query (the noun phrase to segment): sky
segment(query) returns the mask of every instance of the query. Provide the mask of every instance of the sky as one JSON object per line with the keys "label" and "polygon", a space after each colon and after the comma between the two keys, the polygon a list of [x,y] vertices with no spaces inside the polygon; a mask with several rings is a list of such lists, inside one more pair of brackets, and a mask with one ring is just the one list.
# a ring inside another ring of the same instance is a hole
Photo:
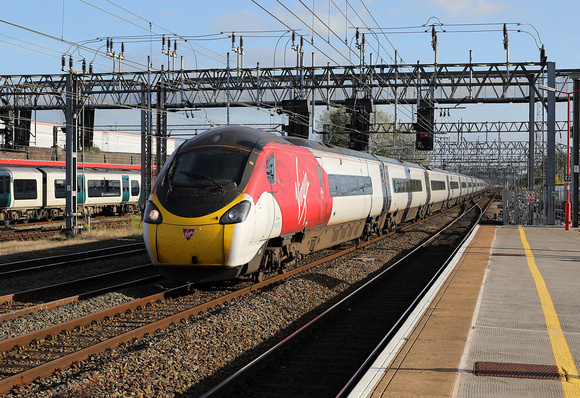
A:
{"label": "sky", "polygon": [[[580,12],[580,3],[572,0],[554,0],[550,2],[535,0],[302,0],[283,1],[263,0],[221,0],[203,1],[163,0],[29,0],[20,2],[1,0],[4,4],[0,22],[0,75],[61,74],[61,55],[73,56],[75,69],[81,69],[81,58],[94,63],[94,72],[109,72],[120,67],[106,54],[108,38],[113,38],[112,51],[118,54],[124,42],[124,59],[120,66],[122,71],[141,71],[146,69],[147,57],[151,57],[153,69],[167,68],[168,57],[162,53],[162,36],[177,38],[176,66],[180,67],[182,56],[185,69],[225,68],[226,54],[243,42],[243,66],[255,67],[259,61],[261,67],[296,66],[296,52],[292,50],[292,39],[288,29],[293,29],[303,36],[306,65],[310,65],[313,51],[316,65],[358,63],[355,37],[356,29],[366,33],[366,57],[373,53],[374,62],[393,63],[396,49],[401,63],[434,63],[434,52],[431,45],[431,25],[438,31],[438,63],[468,63],[471,49],[474,63],[506,62],[503,38],[503,23],[508,28],[509,58],[512,62],[539,61],[539,47],[544,45],[548,61],[555,61],[557,69],[580,67],[580,48],[573,43],[580,43],[580,34],[576,20]],[[127,112],[103,112],[97,116],[96,124],[117,123],[131,123],[138,119]],[[248,123],[272,120],[273,116],[236,109],[233,122]],[[509,115],[496,108],[491,115],[474,116],[477,112],[453,113],[451,119],[498,120]],[[225,120],[225,110],[212,110],[201,117],[219,123]],[[527,108],[522,107],[523,116],[527,118]]]}

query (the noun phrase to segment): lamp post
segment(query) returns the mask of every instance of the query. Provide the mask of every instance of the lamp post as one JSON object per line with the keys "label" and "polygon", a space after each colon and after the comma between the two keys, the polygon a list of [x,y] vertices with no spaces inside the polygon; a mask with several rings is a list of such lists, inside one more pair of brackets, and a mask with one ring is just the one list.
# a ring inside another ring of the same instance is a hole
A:
{"label": "lamp post", "polygon": [[575,93],[580,91],[580,90],[573,91],[571,92],[567,92],[555,89],[555,88],[543,85],[539,85],[540,89],[548,91],[561,93],[567,95],[568,110],[567,115],[567,152],[566,173],[565,177],[566,189],[565,218],[565,230],[570,230],[571,220],[570,186],[571,179],[570,166],[570,96]]}

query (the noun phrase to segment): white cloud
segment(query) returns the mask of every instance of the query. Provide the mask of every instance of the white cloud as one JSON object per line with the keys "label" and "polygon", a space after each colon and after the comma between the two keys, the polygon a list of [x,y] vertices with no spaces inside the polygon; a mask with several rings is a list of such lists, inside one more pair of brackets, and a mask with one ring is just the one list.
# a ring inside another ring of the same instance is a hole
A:
{"label": "white cloud", "polygon": [[472,20],[476,20],[491,16],[498,15],[511,6],[505,2],[489,0],[429,0],[433,7],[445,10],[453,17],[464,18]]}

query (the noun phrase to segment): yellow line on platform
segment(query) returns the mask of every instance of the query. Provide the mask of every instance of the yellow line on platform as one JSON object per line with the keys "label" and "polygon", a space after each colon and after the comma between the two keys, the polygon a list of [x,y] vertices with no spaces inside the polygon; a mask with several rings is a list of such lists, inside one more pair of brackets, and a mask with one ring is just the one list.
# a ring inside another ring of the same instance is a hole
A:
{"label": "yellow line on platform", "polygon": [[529,269],[534,279],[544,315],[556,365],[560,367],[565,372],[566,380],[562,382],[562,386],[565,398],[572,397],[580,397],[580,392],[579,373],[559,321],[556,311],[544,280],[536,264],[535,259],[524,232],[523,228],[519,226],[519,230],[520,236],[525,252]]}

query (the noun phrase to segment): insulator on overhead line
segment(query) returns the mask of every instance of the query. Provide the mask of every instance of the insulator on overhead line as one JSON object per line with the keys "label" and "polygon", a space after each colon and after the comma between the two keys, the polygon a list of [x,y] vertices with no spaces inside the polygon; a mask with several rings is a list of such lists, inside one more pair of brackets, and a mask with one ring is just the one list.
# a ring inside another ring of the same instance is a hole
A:
{"label": "insulator on overhead line", "polygon": [[162,49],[165,49],[165,37],[166,36],[162,35]]}
{"label": "insulator on overhead line", "polygon": [[82,69],[83,73],[86,73],[86,61],[84,58],[82,61]]}
{"label": "insulator on overhead line", "polygon": [[121,45],[121,54],[124,54],[124,42],[122,42]]}
{"label": "insulator on overhead line", "polygon": [[507,26],[505,23],[503,26],[503,34],[504,38],[503,42],[504,48],[505,49],[507,50],[509,46],[509,42],[508,35]]}
{"label": "insulator on overhead line", "polygon": [[243,49],[243,38],[244,37],[240,36],[240,49]]}
{"label": "insulator on overhead line", "polygon": [[93,72],[93,64],[92,61],[89,65],[89,74],[91,74],[92,76]]}
{"label": "insulator on overhead line", "polygon": [[61,61],[62,63],[62,71],[64,71],[66,66],[66,61],[65,56],[63,53]]}
{"label": "insulator on overhead line", "polygon": [[69,67],[71,71],[73,68],[73,60],[72,56],[69,56]]}
{"label": "insulator on overhead line", "polygon": [[177,42],[175,39],[174,44],[174,52],[177,52]]}

